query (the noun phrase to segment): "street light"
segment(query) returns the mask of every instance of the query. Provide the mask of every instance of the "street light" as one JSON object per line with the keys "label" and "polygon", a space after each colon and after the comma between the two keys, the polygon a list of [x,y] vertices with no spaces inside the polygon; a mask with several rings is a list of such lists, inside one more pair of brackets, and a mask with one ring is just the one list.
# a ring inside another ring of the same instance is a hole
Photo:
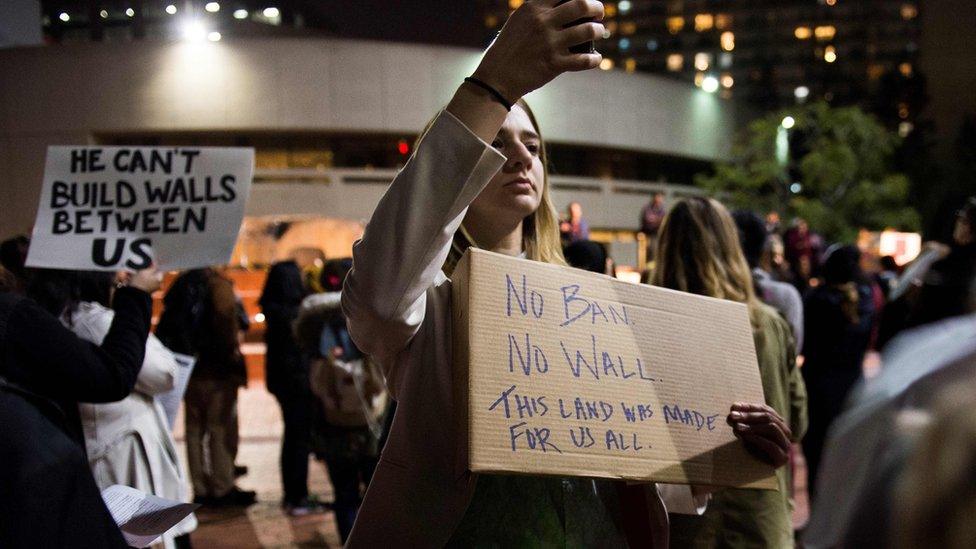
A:
{"label": "street light", "polygon": [[783,128],[788,130],[794,127],[795,123],[795,119],[791,116],[787,116],[782,119],[781,125]]}
{"label": "street light", "polygon": [[718,90],[720,85],[719,81],[716,77],[712,76],[708,76],[703,79],[702,84],[702,88],[705,92],[710,93],[714,93]]}

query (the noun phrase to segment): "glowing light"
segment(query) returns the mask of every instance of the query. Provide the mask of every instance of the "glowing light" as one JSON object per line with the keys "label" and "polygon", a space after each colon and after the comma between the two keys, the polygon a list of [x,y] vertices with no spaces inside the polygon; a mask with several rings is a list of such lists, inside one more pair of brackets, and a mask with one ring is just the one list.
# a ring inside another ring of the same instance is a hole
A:
{"label": "glowing light", "polygon": [[646,48],[650,51],[655,51],[659,48],[659,44],[657,40],[651,39],[653,40],[648,40],[646,44]]}
{"label": "glowing light", "polygon": [[715,93],[719,88],[720,84],[718,79],[713,76],[708,76],[703,79],[702,84],[702,89],[708,93]]}
{"label": "glowing light", "polygon": [[719,14],[715,16],[715,27],[719,30],[723,30],[728,29],[731,25],[731,16],[727,14]]}
{"label": "glowing light", "polygon": [[212,42],[216,42],[221,40],[222,36],[220,32],[214,31],[212,32],[211,32],[207,35],[207,39]]}
{"label": "glowing light", "polygon": [[604,58],[600,63],[599,67],[603,70],[610,70],[614,67],[614,63],[612,59],[606,58]]}
{"label": "glowing light", "polygon": [[702,32],[707,31],[712,29],[714,25],[714,18],[712,14],[703,13],[705,14],[697,14],[694,19],[695,29],[698,32]]}
{"label": "glowing light", "polygon": [[69,14],[65,12],[61,12],[59,15],[59,19],[63,22],[69,22],[70,18]]}
{"label": "glowing light", "polygon": [[220,4],[217,2],[208,2],[205,6],[205,8],[204,8],[207,12],[214,13],[218,12],[220,9]]}
{"label": "glowing light", "polygon": [[620,29],[622,34],[627,35],[632,35],[636,32],[637,28],[636,23],[632,22],[625,22],[620,25]]}
{"label": "glowing light", "polygon": [[280,17],[280,12],[278,8],[274,7],[269,7],[264,9],[262,13],[265,18],[271,19],[275,19]]}
{"label": "glowing light", "polygon": [[397,150],[399,154],[403,155],[407,155],[410,149],[409,144],[405,139],[400,139],[397,144]]}
{"label": "glowing light", "polygon": [[523,0],[509,0],[509,8],[513,10],[517,9],[523,4]]}
{"label": "glowing light", "polygon": [[618,43],[618,46],[621,51],[625,51],[629,49],[631,44],[630,39],[626,38],[621,38]]}
{"label": "glowing light", "polygon": [[735,46],[735,37],[733,32],[727,31],[722,33],[720,37],[720,41],[722,49],[726,51],[730,51],[734,50]]}
{"label": "glowing light", "polygon": [[697,72],[694,79],[694,83],[697,87],[701,87],[703,83],[705,77],[705,73],[703,72]]}
{"label": "glowing light", "polygon": [[632,58],[625,59],[625,68],[626,72],[631,73],[635,72],[637,64],[636,65],[636,60]]}
{"label": "glowing light", "polygon": [[837,0],[825,0],[826,5],[831,6],[837,5],[836,4]]}
{"label": "glowing light", "polygon": [[732,75],[728,74],[724,74],[721,78],[721,83],[723,87],[727,89],[733,87],[734,83],[734,79]]}
{"label": "glowing light", "polygon": [[910,122],[904,121],[899,123],[898,132],[900,137],[904,138],[908,136],[914,128],[913,124]]}
{"label": "glowing light", "polygon": [[129,17],[134,17],[135,13],[135,10],[132,8],[128,8],[125,10],[125,14]]}
{"label": "glowing light", "polygon": [[189,20],[184,23],[182,30],[184,40],[191,42],[202,42],[207,36],[207,32],[202,22],[198,20]]}
{"label": "glowing light", "polygon": [[176,6],[172,4],[165,6],[165,12],[170,15],[175,15],[178,11]]}
{"label": "glowing light", "polygon": [[700,71],[708,70],[711,59],[711,56],[707,53],[701,52],[695,55],[694,62],[695,68]]}
{"label": "glowing light", "polygon": [[621,0],[618,5],[619,12],[622,13],[627,13],[631,8],[631,2],[628,0]]}
{"label": "glowing light", "polygon": [[832,63],[836,61],[837,57],[836,50],[833,46],[828,46],[825,50],[824,56],[824,60],[828,63]]}
{"label": "glowing light", "polygon": [[814,36],[819,40],[830,40],[834,38],[836,34],[836,28],[830,24],[825,26],[819,26],[814,29]]}
{"label": "glowing light", "polygon": [[233,12],[233,16],[235,19],[242,20],[247,18],[249,14],[247,10],[245,9],[238,9]]}
{"label": "glowing light", "polygon": [[795,125],[795,119],[791,116],[785,116],[781,122],[781,126],[785,129],[792,129]]}
{"label": "glowing light", "polygon": [[795,29],[794,34],[797,39],[804,40],[808,39],[812,36],[812,32],[810,28],[802,26]]}
{"label": "glowing light", "polygon": [[685,22],[684,18],[679,16],[667,18],[666,23],[668,29],[671,34],[678,34],[684,28]]}
{"label": "glowing light", "polygon": [[903,4],[900,9],[900,13],[903,19],[908,20],[913,19],[918,16],[918,11],[917,7],[912,4]]}
{"label": "glowing light", "polygon": [[668,55],[666,63],[669,71],[676,72],[681,71],[683,67],[684,59],[683,55],[677,53]]}
{"label": "glowing light", "polygon": [[913,75],[913,70],[912,63],[904,62],[899,65],[899,71],[904,77],[909,78]]}
{"label": "glowing light", "polygon": [[810,93],[810,89],[806,86],[800,86],[794,89],[794,94],[795,98],[799,100],[803,100],[807,98]]}
{"label": "glowing light", "polygon": [[108,13],[107,10],[101,10],[100,13],[100,17],[104,19],[108,17]]}
{"label": "glowing light", "polygon": [[802,184],[798,182],[795,182],[790,185],[790,190],[793,194],[797,194],[801,192],[802,190]]}
{"label": "glowing light", "polygon": [[264,314],[259,312],[259,313],[255,314],[254,318],[254,322],[261,323],[265,321],[265,316]]}

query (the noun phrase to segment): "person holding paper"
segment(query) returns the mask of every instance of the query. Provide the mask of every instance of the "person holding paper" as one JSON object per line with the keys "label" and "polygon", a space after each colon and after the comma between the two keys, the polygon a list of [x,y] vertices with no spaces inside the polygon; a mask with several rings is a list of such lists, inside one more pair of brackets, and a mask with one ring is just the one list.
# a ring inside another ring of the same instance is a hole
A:
{"label": "person holding paper", "polygon": [[[153,334],[148,334],[145,357],[132,393],[120,402],[99,404],[82,403],[78,405],[90,467],[100,491],[118,483],[160,497],[184,502],[188,501],[187,480],[164,411],[154,396],[172,389],[178,366],[173,355]],[[107,272],[37,270],[30,286],[30,295],[82,339],[98,345],[105,339],[115,315],[109,307],[117,275]],[[193,531],[197,525],[196,518],[191,514],[163,537],[164,546],[168,549],[179,546],[176,539]]]}
{"label": "person holding paper", "polygon": [[[759,301],[755,293],[751,271],[740,246],[736,225],[728,211],[718,202],[710,198],[694,197],[679,201],[665,217],[658,242],[658,258],[651,281],[654,285],[696,294],[745,303],[749,309],[765,400],[782,419],[776,417],[784,434],[797,443],[807,429],[807,397],[804,382],[796,365],[796,347],[790,326],[775,310]],[[791,480],[788,469],[780,468],[777,472],[779,491],[747,489],[725,489],[713,494],[713,502],[701,517],[673,517],[671,527],[672,540],[678,547],[722,547],[737,546],[785,548],[793,546],[792,505],[789,499]],[[735,432],[739,435],[749,430],[736,425]]]}
{"label": "person holding paper", "polygon": [[[521,97],[564,72],[592,69],[602,60],[598,53],[571,53],[569,47],[603,36],[603,4],[593,0],[528,0],[513,13],[473,74],[460,86],[447,108],[433,119],[411,158],[382,198],[354,252],[354,264],[342,291],[342,304],[354,342],[383,367],[389,392],[399,402],[392,429],[347,545],[356,548],[390,544],[430,547],[480,544],[508,546],[667,544],[667,524],[662,501],[652,489],[640,504],[622,509],[616,494],[606,494],[605,484],[582,479],[473,475],[458,458],[452,366],[451,272],[467,246],[476,246],[512,256],[565,265],[560,246],[558,220],[548,190],[544,144],[532,113]],[[741,422],[758,422],[745,436],[765,442],[773,462],[784,463],[788,444],[783,434],[766,429],[775,413],[748,410]],[[694,512],[706,502],[684,486],[666,492],[668,503]]]}
{"label": "person holding paper", "polygon": [[125,398],[134,387],[142,364],[150,326],[151,304],[150,293],[159,287],[161,275],[154,267],[131,275],[126,285],[116,290],[113,302],[114,318],[101,346],[81,340],[31,299],[0,291],[0,418],[0,464],[0,547],[63,547],[81,544],[93,547],[126,547],[120,531],[105,506],[88,467],[77,402],[112,402]]}

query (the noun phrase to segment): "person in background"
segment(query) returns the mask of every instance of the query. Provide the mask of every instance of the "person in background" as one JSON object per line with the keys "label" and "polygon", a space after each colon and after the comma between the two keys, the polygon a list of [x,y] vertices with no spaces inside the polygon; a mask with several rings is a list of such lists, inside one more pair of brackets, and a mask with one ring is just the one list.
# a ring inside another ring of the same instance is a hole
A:
{"label": "person in background", "polygon": [[[102,499],[89,468],[78,406],[78,402],[114,402],[127,397],[135,385],[143,362],[151,321],[151,293],[160,287],[161,274],[152,267],[131,275],[115,293],[112,304],[115,315],[100,346],[80,339],[34,301],[9,291],[0,291],[0,418],[0,517],[0,548],[71,547],[82,542],[89,547],[126,547],[126,543]],[[0,266],[0,281],[12,278]]]}
{"label": "person in background", "polygon": [[801,218],[796,218],[791,226],[784,235],[785,257],[790,266],[794,280],[794,284],[802,295],[809,287],[809,281],[813,275],[814,263],[814,249],[813,238],[806,221]]}
{"label": "person in background", "polygon": [[760,263],[760,268],[771,275],[775,281],[787,283],[793,285],[794,276],[788,263],[785,258],[785,249],[782,238],[778,233],[768,233],[768,237],[761,256]]}
{"label": "person in background", "polygon": [[[782,419],[793,442],[799,442],[807,428],[806,391],[796,360],[796,349],[790,325],[775,310],[759,302],[753,287],[753,278],[740,246],[736,226],[728,211],[718,202],[710,198],[694,197],[680,200],[666,216],[659,238],[659,253],[652,280],[652,285],[746,304],[752,326],[765,401]],[[725,489],[713,493],[711,502],[702,516],[671,515],[672,546],[677,547],[793,547],[792,506],[789,496],[792,483],[789,468],[781,467],[776,472],[779,490]],[[761,220],[757,219],[759,232],[765,234]],[[753,252],[763,246],[751,245]]]}
{"label": "person in background", "polygon": [[651,201],[643,207],[641,214],[640,225],[640,232],[645,235],[647,243],[647,262],[654,261],[657,244],[658,233],[664,218],[667,212],[664,201],[664,194],[661,192],[655,192],[652,197]]}
{"label": "person in background", "polygon": [[737,211],[732,214],[738,230],[739,240],[746,260],[750,268],[757,296],[765,303],[777,310],[788,322],[793,332],[796,349],[802,349],[803,341],[803,303],[798,291],[792,285],[774,280],[770,273],[762,269],[760,265],[763,252],[766,248],[769,236],[764,222],[757,214],[747,211]]}
{"label": "person in background", "polygon": [[[566,71],[596,68],[602,56],[595,53],[571,53],[569,47],[603,36],[603,5],[595,0],[558,4],[553,0],[527,0],[514,11],[474,72],[456,91],[446,108],[432,120],[407,164],[387,189],[353,250],[354,264],[344,283],[341,300],[350,335],[358,347],[382,367],[388,390],[398,405],[390,434],[346,547],[419,546],[666,546],[667,530],[662,500],[696,513],[708,498],[686,486],[629,485],[588,479],[508,475],[479,475],[459,469],[456,451],[460,436],[453,418],[455,386],[452,355],[451,275],[466,250],[473,247],[563,266],[558,219],[550,197],[544,142],[537,122],[522,97]],[[785,431],[774,411],[747,405],[734,407],[728,419],[743,439],[771,451],[764,457],[778,466],[785,462],[788,448]]]}
{"label": "person in background", "polygon": [[16,292],[25,292],[28,282],[28,275],[25,269],[25,265],[29,247],[29,239],[25,236],[19,235],[0,242],[0,263],[14,280]]}
{"label": "person in background", "polygon": [[771,235],[775,234],[778,235],[781,229],[781,218],[779,212],[772,210],[767,213],[765,220],[766,232]]}
{"label": "person in background", "polygon": [[900,270],[893,256],[887,255],[880,258],[879,263],[880,270],[875,274],[875,280],[881,290],[886,300],[898,279]]}
{"label": "person in background", "polygon": [[832,247],[826,258],[824,268],[824,284],[812,289],[804,301],[805,321],[804,365],[802,371],[808,392],[810,425],[803,443],[804,455],[807,461],[810,496],[814,499],[823,445],[830,425],[841,412],[850,389],[862,376],[862,365],[871,340],[875,312],[871,286],[865,281],[859,265],[861,253],[854,245]]}
{"label": "person in background", "polygon": [[588,223],[583,217],[581,203],[573,201],[568,205],[567,214],[567,218],[560,223],[560,229],[561,239],[564,245],[580,241],[584,241],[589,239],[589,228]]}
{"label": "person in background", "polygon": [[334,510],[341,540],[345,544],[353,527],[364,492],[371,480],[379,458],[378,444],[384,421],[383,415],[388,400],[380,370],[374,362],[362,354],[349,337],[340,303],[341,284],[351,267],[351,259],[329,260],[323,267],[319,286],[323,291],[304,298],[295,326],[296,338],[310,356],[310,374],[311,388],[324,412],[324,419],[316,425],[322,441],[316,452],[325,462],[335,494]]}
{"label": "person in background", "polygon": [[[132,393],[120,402],[98,404],[82,403],[78,405],[90,467],[100,491],[117,484],[133,487],[146,493],[181,502],[189,501],[186,476],[163,410],[154,397],[173,388],[178,366],[171,352],[153,335],[149,334],[146,344],[145,358]],[[59,319],[80,338],[99,345],[107,336],[115,314],[109,307],[117,276],[110,272],[52,270],[38,270],[33,273],[29,295]],[[164,535],[162,541],[165,548],[190,547],[189,535],[197,526],[196,517],[191,514]]]}
{"label": "person in background", "polygon": [[[245,506],[255,503],[256,492],[238,488],[235,483],[235,459],[238,442],[237,401],[239,388],[246,383],[246,370],[238,339],[240,328],[237,304],[232,281],[214,268],[206,268],[193,276],[201,277],[204,286],[205,296],[196,332],[197,344],[196,362],[184,398],[186,440],[190,474],[196,502],[212,506]],[[209,465],[204,459],[204,440],[209,451]]]}
{"label": "person in background", "polygon": [[270,270],[259,302],[265,317],[266,328],[265,339],[267,345],[266,364],[266,386],[275,397],[282,411],[284,430],[280,458],[280,467],[284,496],[282,507],[292,517],[323,511],[323,506],[308,494],[308,470],[313,424],[314,398],[311,392],[307,362],[294,338],[292,324],[297,319],[300,305],[307,293],[303,283],[302,271],[294,260],[275,263]]}
{"label": "person in background", "polygon": [[603,274],[612,274],[608,271],[610,267],[609,257],[603,244],[592,241],[586,240],[572,243],[564,249],[564,255],[567,261],[571,266],[592,272]]}

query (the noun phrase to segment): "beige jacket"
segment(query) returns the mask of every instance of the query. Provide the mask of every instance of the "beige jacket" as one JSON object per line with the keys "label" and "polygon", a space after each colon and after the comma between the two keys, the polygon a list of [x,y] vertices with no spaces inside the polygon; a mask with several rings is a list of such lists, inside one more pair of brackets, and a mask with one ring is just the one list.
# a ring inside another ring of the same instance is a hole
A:
{"label": "beige jacket", "polygon": [[[505,158],[446,111],[440,114],[420,143],[413,157],[397,176],[375,210],[361,240],[353,248],[353,267],[346,279],[341,299],[351,336],[362,351],[374,358],[383,370],[390,394],[399,403],[389,437],[347,545],[351,547],[442,547],[461,521],[473,495],[476,479],[459,454],[456,411],[453,399],[451,281],[440,271],[467,208],[505,162]],[[692,499],[687,486],[661,491],[672,510],[700,511],[701,502]],[[660,506],[660,500],[652,496],[650,504]]]}

